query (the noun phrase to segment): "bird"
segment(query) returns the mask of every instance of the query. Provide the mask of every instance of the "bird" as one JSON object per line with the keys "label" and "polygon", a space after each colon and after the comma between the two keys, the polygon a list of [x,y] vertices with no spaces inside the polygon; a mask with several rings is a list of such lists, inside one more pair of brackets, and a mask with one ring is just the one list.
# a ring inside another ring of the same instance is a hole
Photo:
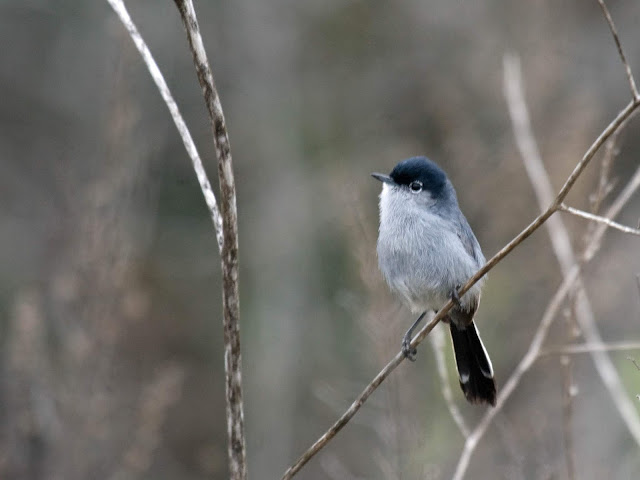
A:
{"label": "bird", "polygon": [[474,319],[479,306],[484,277],[459,298],[458,290],[486,263],[481,248],[467,220],[459,208],[456,192],[445,172],[434,162],[423,156],[417,156],[399,162],[388,175],[372,173],[373,177],[383,183],[379,199],[380,224],[377,245],[378,266],[389,287],[412,312],[420,315],[402,339],[402,353],[411,360],[415,361],[416,350],[411,348],[412,333],[428,311],[437,312],[451,299],[455,305],[442,320],[448,324],[453,346],[460,386],[469,403],[496,405],[496,386],[492,364],[478,332]]}

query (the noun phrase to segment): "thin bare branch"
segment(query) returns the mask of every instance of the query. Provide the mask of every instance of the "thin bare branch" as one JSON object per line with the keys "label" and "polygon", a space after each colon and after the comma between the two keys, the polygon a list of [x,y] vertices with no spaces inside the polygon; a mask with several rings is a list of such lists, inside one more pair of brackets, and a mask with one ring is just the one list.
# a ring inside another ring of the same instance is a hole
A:
{"label": "thin bare branch", "polygon": [[[553,202],[554,195],[552,186],[540,155],[531,127],[528,110],[525,99],[519,57],[514,54],[505,54],[503,59],[504,77],[504,92],[514,132],[515,140],[528,175],[535,192],[540,210],[544,211],[545,207]],[[569,258],[573,256],[570,238],[567,232],[562,226],[560,216],[554,216],[546,223],[546,227],[558,256],[562,258]]]}
{"label": "thin bare branch", "polygon": [[[512,240],[498,252],[479,270],[475,273],[459,291],[460,296],[465,293],[480,279],[506,256],[526,239],[543,224],[558,208],[571,189],[575,182],[598,150],[608,139],[634,112],[640,104],[639,99],[627,105],[601,133],[589,148],[567,179],[551,205]],[[400,363],[405,359],[400,351],[383,369],[365,389],[338,421],[303,454],[284,474],[283,480],[290,479],[332,438],[338,433],[361,407],[369,396]],[[431,331],[435,325],[454,307],[452,301],[448,301],[439,311],[432,321],[420,330],[412,340],[411,348],[417,347]],[[472,445],[475,449],[475,440],[472,433],[464,445]],[[500,395],[496,407],[488,412],[497,411],[500,400]]]}
{"label": "thin bare branch", "polygon": [[[535,142],[528,118],[528,111],[524,97],[522,81],[518,59],[514,56],[505,56],[505,94],[511,115],[518,146],[529,143],[535,146]],[[591,354],[598,372],[619,412],[639,445],[640,443],[640,418],[624,394],[624,387],[611,360],[605,351],[593,351]],[[528,150],[521,148],[521,155],[527,170],[541,210],[552,201],[552,189],[550,179],[536,148]],[[554,252],[565,276],[578,264],[570,239],[568,231],[561,217],[556,215],[546,223]],[[601,338],[592,308],[582,281],[579,278],[576,286],[575,309],[575,317],[588,341],[595,343],[601,342]],[[610,220],[605,224],[610,227]]]}
{"label": "thin bare branch", "polygon": [[[496,414],[502,409],[503,405],[519,384],[522,377],[529,369],[538,356],[549,328],[565,298],[580,280],[581,264],[575,261],[569,263],[566,257],[559,257],[563,269],[564,277],[563,282],[546,309],[527,352],[498,395],[495,408],[488,410],[465,442],[453,479],[461,480],[466,472],[471,456],[480,440],[484,435]],[[573,184],[577,178],[576,173],[581,171],[581,164],[593,157],[598,148],[625,123],[626,119],[630,117],[638,106],[638,102],[634,101],[626,107],[600,135],[588,150],[582,160],[576,167],[555,199],[545,213],[551,208],[558,208],[568,192],[567,186]],[[510,106],[510,112],[526,107],[520,85],[519,66],[516,59],[505,56],[505,95]],[[625,188],[607,211],[606,217],[611,218],[615,217],[633,194],[640,186],[640,167]],[[598,249],[607,226],[599,224],[592,237],[583,257],[583,261],[589,261]],[[527,169],[537,171],[533,183],[539,198],[545,195],[541,184],[548,180],[544,167],[532,169],[530,164]],[[555,252],[561,251],[573,255],[572,250],[561,247],[560,243],[566,243],[569,239],[559,240],[565,234],[555,229],[551,234]],[[532,137],[531,130],[526,128],[526,124],[522,122],[523,112],[516,112],[519,116],[512,120],[516,135],[523,134]],[[604,372],[599,370],[605,384],[609,387],[615,382],[607,368]],[[636,416],[634,412],[629,412],[626,404],[620,409],[623,418],[629,417],[633,420]],[[590,336],[597,338],[593,343],[602,344],[598,334],[590,330]],[[531,161],[533,157],[525,150],[527,161]],[[599,358],[595,366],[607,364]]]}
{"label": "thin bare branch", "polygon": [[[640,169],[639,167],[624,188],[611,205],[604,216],[610,219],[614,218],[628,202],[640,187]],[[602,224],[598,224],[596,229],[593,235],[593,239],[585,249],[580,260],[582,262],[587,262],[591,260],[601,245],[598,243],[601,241],[608,227]],[[587,341],[592,341],[588,337]],[[615,214],[610,213],[615,212]]]}
{"label": "thin bare branch", "polygon": [[[282,478],[286,480],[291,478],[320,450],[342,429],[357,412],[371,395],[377,388],[405,358],[402,352],[399,352],[376,376],[371,382],[356,399],[343,415],[290,467],[286,471]],[[451,307],[450,305],[445,313],[443,308],[433,320],[426,325],[420,333],[424,333],[425,337],[446,314]]]}
{"label": "thin bare branch", "polygon": [[622,48],[615,25],[607,7],[603,0],[597,0],[602,10],[609,27],[612,34],[621,60],[625,69],[631,92],[634,100],[640,99],[640,96],[638,92],[632,72]]}
{"label": "thin bare branch", "polygon": [[[537,217],[519,234],[497,253],[479,270],[469,280],[459,291],[459,295],[463,295],[481,278],[515,248],[526,239],[543,224],[547,221],[550,216],[558,210],[559,206],[564,200],[580,175],[598,150],[609,138],[612,134],[618,130],[637,109],[640,104],[640,99],[631,102],[623,109],[617,115],[605,128],[587,150],[583,157],[566,180],[561,189],[549,207]],[[421,330],[412,341],[412,347],[418,345],[427,334],[423,335]],[[443,308],[448,312],[453,306],[450,300]]]}
{"label": "thin bare branch", "polygon": [[222,107],[206,54],[192,0],[175,0],[186,31],[198,79],[202,89],[211,125],[218,163],[218,175],[220,184],[221,206],[223,233],[223,246],[221,255],[223,287],[223,316],[227,427],[230,476],[231,480],[243,480],[247,478],[246,452],[244,432],[239,321],[238,258],[238,228],[235,184],[229,139]]}
{"label": "thin bare branch", "polygon": [[[576,264],[564,277],[561,285],[552,298],[545,311],[527,352],[522,359],[499,393],[497,399],[495,407],[486,411],[483,417],[466,440],[454,475],[452,480],[461,480],[466,472],[471,457],[480,440],[486,432],[493,419],[500,411],[508,399],[519,384],[522,377],[531,367],[539,355],[543,342],[554,319],[569,293],[574,289],[580,273],[580,264]],[[632,194],[640,188],[640,168],[638,168],[628,184],[604,215],[609,218],[613,218],[618,215],[622,208],[630,199]],[[608,227],[599,224],[588,247],[593,253],[587,261],[589,261],[597,251],[601,243],[601,239]]]}
{"label": "thin bare branch", "polygon": [[107,0],[127,30],[137,48],[163,99],[168,108],[188,154],[191,160],[214,225],[219,250],[222,252],[223,242],[222,220],[212,188],[203,166],[198,152],[189,130],[169,89],[164,78],[151,53],[132,20],[122,0]]}
{"label": "thin bare branch", "polygon": [[565,277],[561,285],[548,305],[530,345],[528,350],[498,394],[495,407],[487,410],[482,418],[466,440],[452,480],[461,480],[466,472],[471,456],[479,442],[486,432],[493,419],[501,410],[508,399],[519,384],[522,377],[530,368],[536,360],[549,328],[579,275],[579,268],[575,267],[570,276]]}
{"label": "thin bare branch", "polygon": [[223,274],[223,301],[225,348],[225,359],[230,469],[232,479],[246,479],[246,461],[243,420],[239,326],[237,211],[235,196],[235,187],[229,143],[221,105],[217,94],[200,35],[194,9],[190,0],[176,1],[186,28],[198,75],[205,97],[213,128],[218,164],[222,202],[222,216],[193,140],[165,81],[147,46],[131,19],[122,0],[107,0],[125,26],[139,51],[171,114],[192,162],[214,224],[218,246],[220,250]]}
{"label": "thin bare branch", "polygon": [[469,436],[470,431],[459,409],[454,400],[450,384],[445,357],[445,335],[441,328],[437,328],[431,332],[430,338],[436,359],[437,368],[441,383],[442,393],[452,418],[465,438]]}
{"label": "thin bare branch", "polygon": [[640,349],[640,341],[635,342],[631,341],[625,342],[613,342],[598,344],[586,343],[549,347],[543,350],[539,353],[539,357],[554,355],[565,355],[589,353],[597,351],[620,351]]}
{"label": "thin bare branch", "polygon": [[640,366],[635,359],[635,358],[629,356],[629,357],[626,358],[631,361],[633,363],[637,370],[640,370]]}
{"label": "thin bare branch", "polygon": [[559,206],[559,210],[569,213],[575,216],[583,218],[597,222],[607,225],[607,226],[629,234],[640,236],[640,229],[637,229],[623,225],[619,223],[608,219],[601,216],[596,215],[566,205],[563,203]]}

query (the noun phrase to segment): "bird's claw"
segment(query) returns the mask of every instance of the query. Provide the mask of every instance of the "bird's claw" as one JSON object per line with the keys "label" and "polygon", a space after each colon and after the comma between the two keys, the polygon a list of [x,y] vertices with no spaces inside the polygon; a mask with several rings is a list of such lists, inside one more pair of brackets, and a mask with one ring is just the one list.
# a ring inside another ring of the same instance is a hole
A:
{"label": "bird's claw", "polygon": [[402,343],[402,352],[405,358],[406,358],[414,363],[416,359],[417,349],[411,347],[411,335],[404,335]]}

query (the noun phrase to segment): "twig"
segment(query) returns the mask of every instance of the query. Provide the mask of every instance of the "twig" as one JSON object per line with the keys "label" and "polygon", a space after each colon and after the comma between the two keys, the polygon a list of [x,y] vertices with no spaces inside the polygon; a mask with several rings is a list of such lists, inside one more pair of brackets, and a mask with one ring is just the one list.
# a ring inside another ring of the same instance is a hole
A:
{"label": "twig", "polygon": [[596,351],[619,351],[640,349],[640,342],[609,342],[611,343],[594,344],[588,343],[550,347],[543,350],[539,353],[539,357],[554,355],[566,355],[588,353]]}
{"label": "twig", "polygon": [[454,421],[465,438],[469,436],[470,431],[458,407],[454,401],[452,391],[450,385],[445,358],[445,354],[444,350],[445,344],[445,335],[441,328],[436,328],[430,336],[430,338],[436,359],[437,368],[441,383],[442,393],[450,413]]}
{"label": "twig", "polygon": [[[611,205],[604,216],[610,219],[614,218],[627,203],[634,194],[640,187],[640,168],[638,168],[625,187]],[[599,243],[608,227],[602,224],[598,224],[598,228],[594,231],[593,240],[585,249],[581,259],[582,262],[587,262],[591,260],[599,248],[600,247]],[[615,212],[614,215],[610,213]]]}
{"label": "twig", "polygon": [[498,394],[495,407],[487,410],[482,418],[466,440],[453,477],[454,480],[461,480],[466,472],[471,456],[480,440],[483,436],[494,418],[501,410],[507,400],[519,384],[522,377],[535,362],[549,328],[552,322],[578,277],[579,268],[575,267],[570,276],[564,278],[563,282],[548,305],[538,327],[527,352]]}
{"label": "twig", "polygon": [[169,89],[164,78],[151,53],[132,20],[122,0],[107,0],[127,30],[137,48],[163,99],[168,108],[188,154],[190,158],[207,205],[215,228],[216,238],[220,252],[222,252],[223,242],[222,220],[215,197],[196,147],[189,130]]}
{"label": "twig", "polygon": [[633,363],[637,370],[640,370],[640,366],[635,359],[635,358],[629,356],[629,357],[626,358],[631,361]]}
{"label": "twig", "polygon": [[[524,97],[518,58],[505,56],[505,92],[514,127],[514,132],[519,146],[526,142],[536,145],[528,120],[528,111]],[[624,393],[624,387],[611,360],[605,351],[592,351],[591,354],[598,372],[619,412],[638,444],[640,444],[640,419]],[[569,234],[561,217],[557,216],[546,223],[554,252],[565,276],[578,264],[570,240]],[[551,183],[543,163],[539,156],[534,154],[538,149],[521,150],[521,154],[537,198],[541,210],[552,200]],[[582,282],[579,278],[576,286],[575,317],[587,340],[592,343],[602,343],[591,305]],[[610,226],[609,220],[605,226]]]}
{"label": "twig", "polygon": [[631,69],[628,63],[622,48],[614,22],[603,0],[597,0],[602,10],[612,34],[621,60],[624,66],[632,95],[634,100],[640,99],[640,95],[639,95]]}
{"label": "twig", "polygon": [[[520,63],[519,57],[514,54],[505,54],[503,59],[504,77],[504,94],[506,99],[517,146],[520,152],[524,165],[533,187],[541,210],[542,210],[553,201],[553,190],[539,152],[531,127],[528,110],[524,96]],[[547,221],[546,226],[557,254],[561,258],[573,257],[570,238],[568,234],[561,224],[560,216],[554,216]]]}
{"label": "twig", "polygon": [[[640,99],[630,102],[605,128],[587,150],[583,157],[566,180],[561,189],[549,207],[541,214],[533,220],[531,224],[527,227],[496,254],[477,272],[469,280],[459,291],[459,295],[463,295],[481,278],[515,248],[546,222],[549,217],[558,210],[559,206],[564,200],[580,175],[598,150],[612,134],[616,132],[637,109],[640,104]],[[412,342],[411,347],[417,346],[426,336],[423,329],[416,336]],[[453,307],[451,300],[441,309],[447,312]],[[597,249],[593,246],[590,250]],[[585,255],[591,252],[587,250]]]}
{"label": "twig", "polygon": [[608,219],[601,216],[592,214],[566,205],[563,203],[559,205],[559,210],[569,213],[575,216],[591,220],[597,222],[602,223],[610,227],[629,234],[640,236],[640,229],[637,229],[623,225],[619,223]]}
{"label": "twig", "polygon": [[[461,480],[466,472],[471,456],[480,440],[484,435],[494,417],[501,409],[505,402],[518,385],[522,376],[531,366],[540,352],[542,343],[553,320],[565,297],[579,279],[580,263],[574,262],[565,273],[563,282],[547,307],[527,352],[498,395],[495,408],[488,410],[465,442],[453,479]],[[591,146],[561,190],[566,195],[566,187],[571,180],[575,181],[574,173],[579,170],[580,164],[594,155],[597,150],[610,136],[616,132],[629,116],[633,114],[639,103],[634,100],[610,123]],[[505,56],[505,94],[509,103],[514,103],[510,107],[510,111],[526,108],[519,85],[508,85],[511,83],[520,82],[517,62],[513,57]],[[605,217],[611,218],[616,216],[632,195],[640,186],[640,167],[628,184],[608,210]],[[589,261],[598,249],[607,226],[599,224],[592,237],[583,257],[584,261]],[[522,125],[522,110],[512,121],[516,133],[524,131],[527,136],[531,134],[526,129],[526,124]],[[553,202],[556,207],[562,203],[564,197],[559,200],[560,193]],[[605,384],[609,385],[611,378],[607,370]],[[559,234],[554,230],[552,239],[559,239]],[[636,412],[632,412],[629,416],[633,419]],[[556,240],[555,247],[561,243]],[[599,337],[595,343],[601,343]],[[543,176],[535,178],[542,180]],[[541,188],[537,193],[543,193]],[[517,94],[522,100],[518,101]],[[625,414],[629,414],[625,407]]]}
{"label": "twig", "polygon": [[239,333],[238,326],[239,313],[237,279],[237,214],[235,202],[235,189],[228,138],[221,106],[217,95],[200,36],[198,32],[197,22],[191,1],[177,2],[187,29],[198,73],[214,128],[214,138],[219,161],[218,166],[222,198],[222,216],[193,140],[165,81],[148,48],[130,17],[122,0],[107,0],[125,26],[139,51],[170,112],[190,157],[213,221],[223,268],[223,296],[225,347],[225,359],[227,395],[227,411],[229,442],[230,467],[233,479],[246,479],[246,465],[243,426]]}
{"label": "twig", "polygon": [[233,480],[246,479],[247,475],[242,393],[240,338],[239,325],[238,256],[238,232],[235,184],[230,146],[225,120],[220,100],[206,54],[199,28],[195,10],[191,0],[175,0],[187,33],[188,42],[192,53],[197,75],[204,97],[211,124],[218,163],[218,173],[220,184],[221,206],[223,233],[223,246],[221,255],[223,287],[223,315],[227,429],[230,476]]}
{"label": "twig", "polygon": [[[486,432],[493,419],[500,411],[507,400],[519,384],[522,377],[530,368],[538,357],[543,342],[550,326],[558,311],[562,305],[566,296],[575,288],[575,282],[579,279],[580,268],[577,264],[563,279],[562,283],[552,298],[545,311],[527,352],[522,359],[497,396],[496,406],[488,410],[466,440],[454,475],[452,480],[461,480],[466,472],[471,456],[480,440]],[[640,186],[640,169],[639,167],[633,177],[606,213],[607,217],[611,218],[615,217],[629,200],[631,196]],[[601,238],[607,230],[606,226],[598,225],[598,229],[594,233],[589,248],[595,245],[592,249],[594,254],[598,250]]]}
{"label": "twig", "polygon": [[[283,480],[290,479],[321,449],[342,429],[357,412],[375,390],[405,358],[402,352],[399,352],[376,376],[357,398],[342,416],[285,472]],[[446,313],[443,308],[434,319],[423,328],[420,333],[426,336]]]}
{"label": "twig", "polygon": [[[467,292],[472,286],[506,256],[542,225],[558,208],[580,175],[598,150],[637,108],[640,103],[640,99],[628,104],[600,134],[587,151],[567,179],[551,205],[541,214],[537,217],[519,234],[498,252],[479,270],[475,273],[459,291],[460,296]],[[305,452],[284,474],[283,480],[290,479],[338,432],[361,407],[369,396],[400,363],[405,359],[400,351],[382,370],[356,399],[342,417]],[[452,302],[448,301],[439,311],[431,323],[422,328],[412,340],[411,348],[417,347],[443,317],[447,315],[453,306]],[[470,435],[466,444],[471,444],[475,442]],[[489,411],[496,411],[496,407]]]}

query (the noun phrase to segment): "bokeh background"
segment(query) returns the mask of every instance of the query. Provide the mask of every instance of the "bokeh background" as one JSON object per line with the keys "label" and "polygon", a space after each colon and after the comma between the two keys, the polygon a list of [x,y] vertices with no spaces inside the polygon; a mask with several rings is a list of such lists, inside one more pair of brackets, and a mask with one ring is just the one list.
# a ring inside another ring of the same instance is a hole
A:
{"label": "bokeh background", "polygon": [[[318,0],[195,2],[228,124],[237,182],[241,257],[241,332],[247,445],[250,478],[274,479],[342,413],[364,386],[398,350],[401,337],[413,318],[387,291],[376,266],[377,198],[380,186],[368,173],[389,171],[398,160],[422,153],[441,163],[457,187],[460,204],[489,258],[537,215],[537,204],[515,144],[502,89],[502,55],[515,50],[521,57],[533,128],[556,189],[597,135],[631,97],[609,30],[596,1],[495,2]],[[227,479],[219,256],[212,224],[188,158],[160,96],[124,28],[106,2],[4,0],[0,10],[0,479]],[[450,479],[464,442],[443,401],[431,343],[423,343],[416,363],[405,362],[377,391],[349,425],[299,475],[305,479]],[[496,419],[472,458],[467,479],[566,479],[563,439],[563,372],[557,355],[539,360]],[[543,311],[562,278],[543,228],[491,272],[477,319],[501,385],[526,351]],[[639,450],[586,355],[572,357],[575,394],[571,429],[579,478],[632,479],[640,474]],[[218,184],[210,129],[183,28],[173,1],[138,0],[126,2],[184,113],[214,184]],[[605,340],[640,340],[640,298],[635,276],[640,270],[639,239],[610,231],[596,260],[585,269],[586,285]],[[608,2],[632,68],[640,76],[640,3],[634,0]],[[636,119],[624,132],[612,172],[615,195],[640,162],[640,125]],[[599,154],[568,198],[571,205],[586,209],[597,185],[601,158]],[[640,373],[626,357],[640,351],[611,353],[630,399],[640,392]],[[549,346],[582,340],[568,325],[570,305],[551,328]],[[454,398],[471,426],[481,417],[483,408],[466,404],[453,380]],[[582,248],[586,222],[565,216],[576,250]],[[640,215],[640,195],[625,208],[619,220],[635,227]],[[448,371],[454,379],[453,359],[447,344]]]}

